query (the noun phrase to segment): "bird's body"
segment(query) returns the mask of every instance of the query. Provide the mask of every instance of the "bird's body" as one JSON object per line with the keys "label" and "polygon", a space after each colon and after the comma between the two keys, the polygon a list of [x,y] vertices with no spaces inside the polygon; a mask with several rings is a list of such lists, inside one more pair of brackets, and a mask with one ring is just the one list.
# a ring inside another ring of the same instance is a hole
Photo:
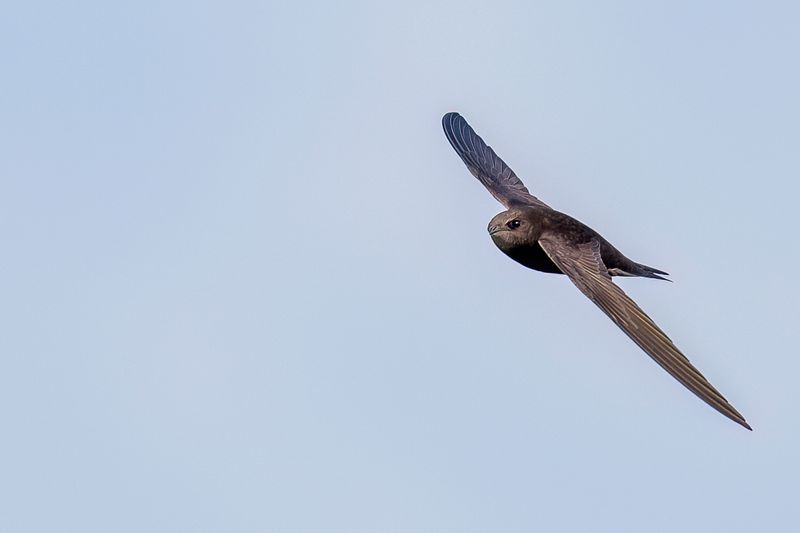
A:
{"label": "bird's body", "polygon": [[[558,234],[575,244],[585,243],[595,240],[599,243],[601,257],[611,276],[635,276],[665,279],[658,275],[667,273],[635,262],[629,259],[593,229],[566,214],[545,207],[526,207],[506,211],[496,216],[490,223],[487,229],[498,248],[511,258],[524,266],[541,272],[563,274],[537,242],[544,236]],[[509,231],[503,222],[505,218],[524,220],[530,230],[526,233],[524,241],[505,238],[504,232]]]}
{"label": "bird's body", "polygon": [[492,239],[501,251],[520,264],[540,272],[564,274],[641,348],[657,363],[691,391],[722,414],[746,428],[751,429],[743,417],[700,373],[663,332],[612,280],[612,276],[632,276],[662,279],[665,272],[630,260],[594,230],[570,216],[555,210],[531,194],[514,173],[456,112],[443,116],[443,127],[448,140],[471,172],[507,209],[494,217],[487,228]]}

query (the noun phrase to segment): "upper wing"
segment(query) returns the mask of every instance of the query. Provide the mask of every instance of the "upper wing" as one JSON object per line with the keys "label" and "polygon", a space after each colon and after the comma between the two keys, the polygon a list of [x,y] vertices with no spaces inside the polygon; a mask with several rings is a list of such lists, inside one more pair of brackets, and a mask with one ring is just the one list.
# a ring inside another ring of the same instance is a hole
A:
{"label": "upper wing", "polygon": [[549,207],[530,193],[521,181],[515,174],[475,132],[467,123],[465,119],[457,113],[452,112],[444,115],[442,122],[444,131],[450,143],[467,166],[470,171],[490,192],[493,196],[507,208],[527,205],[532,206]]}
{"label": "upper wing", "polygon": [[547,237],[538,242],[550,258],[571,280],[574,284],[608,316],[641,348],[665,370],[700,398],[725,416],[751,430],[744,418],[701,374],[652,320],[640,309],[636,303],[614,284],[601,258],[599,242],[594,240],[578,245],[567,243],[556,237]]}

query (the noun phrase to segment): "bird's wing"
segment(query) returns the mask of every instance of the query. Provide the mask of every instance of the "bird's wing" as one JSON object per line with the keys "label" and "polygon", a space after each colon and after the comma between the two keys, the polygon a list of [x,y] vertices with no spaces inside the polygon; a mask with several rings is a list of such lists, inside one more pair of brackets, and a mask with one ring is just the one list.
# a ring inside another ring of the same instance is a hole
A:
{"label": "bird's wing", "polygon": [[469,125],[464,118],[457,113],[452,112],[444,115],[442,121],[444,131],[450,143],[472,173],[490,192],[495,198],[507,208],[523,206],[529,206],[550,207],[531,194],[522,182],[515,174],[475,132]]}
{"label": "bird's wing", "polygon": [[746,428],[751,429],[743,417],[703,376],[678,349],[667,336],[622,289],[614,284],[601,258],[599,242],[595,240],[577,245],[566,241],[556,236],[546,236],[538,242],[549,257],[565,275],[641,348],[654,360],[671,375],[696,395],[722,414]]}

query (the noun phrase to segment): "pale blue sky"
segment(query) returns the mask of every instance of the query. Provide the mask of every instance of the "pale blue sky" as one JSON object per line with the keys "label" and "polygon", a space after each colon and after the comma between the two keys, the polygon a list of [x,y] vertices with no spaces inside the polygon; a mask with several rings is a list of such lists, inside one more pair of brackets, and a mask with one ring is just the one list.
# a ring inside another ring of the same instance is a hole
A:
{"label": "pale blue sky", "polygon": [[[797,207],[800,133],[799,8],[793,2],[413,2],[389,3],[137,2],[17,2],[5,6],[0,28],[3,84],[0,102],[0,240],[3,244],[0,357],[0,530],[12,532],[524,532],[791,531],[798,525],[800,424],[798,374]],[[751,434],[713,411],[668,377],[563,278],[528,271],[496,251],[484,228],[501,208],[467,171],[441,133],[440,116],[451,109],[461,112],[540,198],[593,226],[631,258],[671,272],[674,284],[632,279],[620,282],[755,427]]]}

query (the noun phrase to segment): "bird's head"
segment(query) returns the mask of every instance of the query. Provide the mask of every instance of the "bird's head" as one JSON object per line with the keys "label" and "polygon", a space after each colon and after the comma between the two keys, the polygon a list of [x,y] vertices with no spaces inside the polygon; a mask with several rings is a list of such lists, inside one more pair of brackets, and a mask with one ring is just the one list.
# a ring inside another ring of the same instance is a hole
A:
{"label": "bird's head", "polygon": [[506,250],[522,246],[531,245],[538,239],[540,231],[539,224],[534,223],[535,218],[528,215],[529,208],[513,208],[496,215],[490,222],[487,229],[494,243],[502,250]]}

